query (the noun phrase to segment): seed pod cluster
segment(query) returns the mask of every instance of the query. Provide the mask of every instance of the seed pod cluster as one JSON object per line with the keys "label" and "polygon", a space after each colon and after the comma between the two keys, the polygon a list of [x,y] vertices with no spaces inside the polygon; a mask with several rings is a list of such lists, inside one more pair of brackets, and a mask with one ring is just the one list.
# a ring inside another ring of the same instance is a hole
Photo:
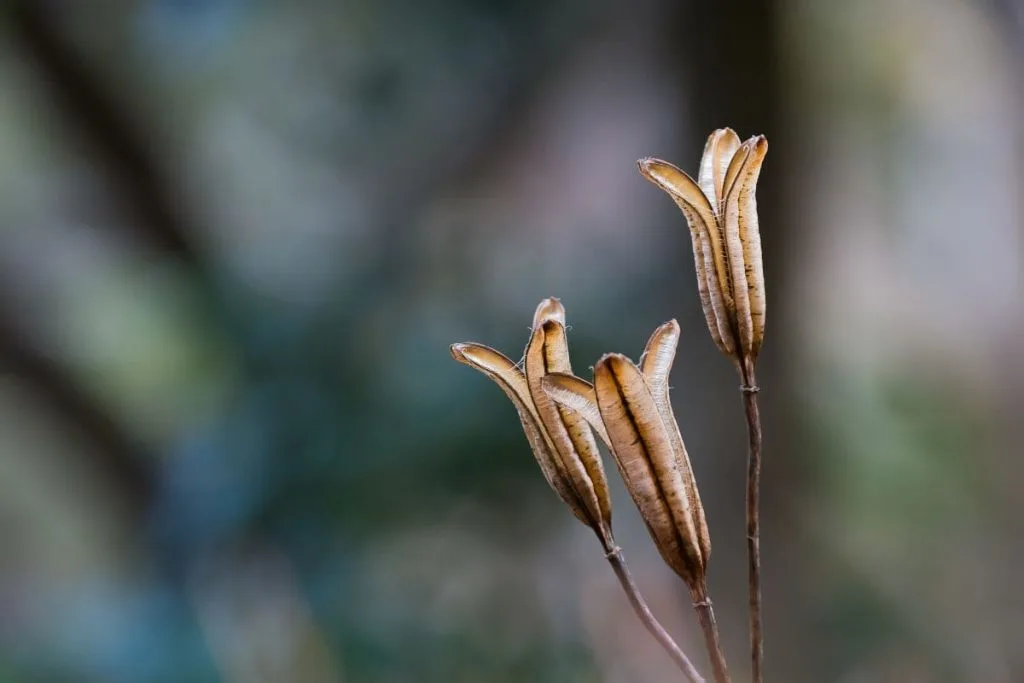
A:
{"label": "seed pod cluster", "polygon": [[659,159],[648,158],[638,161],[639,169],[646,178],[669,194],[681,209],[690,228],[700,297],[708,328],[715,343],[742,371],[754,365],[763,340],[765,316],[765,289],[755,191],[762,164],[767,151],[767,142],[764,136],[754,136],[742,143],[734,130],[723,128],[712,133],[706,144],[697,181],[675,166]]}
{"label": "seed pod cluster", "polygon": [[460,343],[450,346],[453,358],[480,371],[498,384],[515,405],[535,457],[547,481],[577,518],[596,533],[607,551],[614,549],[611,527],[611,505],[606,475],[590,428],[580,416],[552,401],[542,388],[542,379],[550,372],[571,373],[565,326],[565,310],[557,298],[547,298],[538,305],[534,317],[531,336],[524,355],[523,368],[499,352],[485,345],[473,343]]}
{"label": "seed pod cluster", "polygon": [[[691,683],[704,683],[691,661],[655,619],[639,594],[612,535],[608,484],[593,434],[605,442],[662,558],[689,586],[717,683],[730,683],[706,583],[712,544],[692,468],[670,401],[668,380],[677,349],[680,330],[674,319],[654,330],[638,365],[622,354],[604,354],[593,368],[593,384],[572,375],[566,338],[564,307],[551,297],[538,305],[522,363],[516,363],[492,348],[474,342],[451,345],[453,358],[484,373],[498,384],[514,404],[544,478],[576,516],[599,536],[609,561],[640,619],[677,662]],[[684,214],[691,234],[700,299],[712,340],[740,371],[752,453],[748,460],[747,519],[753,679],[760,683],[761,639],[757,497],[760,467],[760,432],[754,368],[764,337],[765,291],[755,191],[768,144],[762,135],[742,142],[733,130],[723,127],[708,138],[696,181],[671,163],[648,157],[637,162],[643,175],[671,196]]]}
{"label": "seed pod cluster", "polygon": [[659,551],[666,562],[688,585],[695,594],[703,594],[707,567],[711,546],[705,517],[690,462],[671,407],[668,380],[679,336],[678,323],[670,321],[657,329],[651,337],[639,366],[621,354],[605,354],[594,367],[594,385],[567,374],[549,374],[543,382],[544,387],[555,402],[579,412],[605,441]]}
{"label": "seed pod cluster", "polygon": [[[476,343],[458,343],[451,346],[452,357],[492,378],[514,403],[537,461],[547,481],[578,519],[591,528],[601,540],[606,556],[639,618],[677,663],[691,683],[705,683],[695,666],[652,615],[626,567],[624,556],[612,537],[610,499],[607,481],[591,429],[595,430],[613,453],[619,470],[663,558],[690,586],[696,609],[711,612],[704,579],[711,546],[703,511],[690,463],[669,402],[668,380],[680,332],[675,320],[659,327],[651,337],[639,366],[620,354],[607,354],[596,364],[594,385],[572,375],[566,339],[564,309],[558,299],[548,298],[537,307],[522,367],[492,348]],[[716,644],[714,652],[717,683],[729,683],[717,673],[726,671]]]}

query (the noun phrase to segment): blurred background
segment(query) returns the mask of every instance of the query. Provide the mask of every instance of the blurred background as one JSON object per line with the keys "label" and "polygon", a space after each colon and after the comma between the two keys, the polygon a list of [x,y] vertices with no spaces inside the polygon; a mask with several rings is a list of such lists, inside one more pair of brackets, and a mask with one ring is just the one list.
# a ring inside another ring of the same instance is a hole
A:
{"label": "blurred background", "polygon": [[[1024,218],[1024,9],[1012,0],[870,0],[856,3],[627,0],[493,1],[9,0],[0,11],[0,682],[609,682],[678,680],[678,672],[633,616],[591,533],[574,520],[543,482],[510,404],[490,381],[449,359],[448,343],[481,340],[518,359],[536,302],[554,294],[567,305],[575,369],[582,376],[605,350],[638,356],[651,329],[675,316],[685,331],[674,373],[674,403],[700,482],[715,545],[710,584],[736,680],[747,676],[743,508],[745,433],[736,376],[711,343],[698,306],[688,231],[675,205],[636,172],[635,159],[655,154],[694,172],[707,134],[720,125],[769,136],[770,148],[758,190],[768,289],[768,332],[760,369],[765,437],[763,539],[767,681],[1024,681],[1024,497],[1022,229]],[[616,533],[654,610],[707,672],[684,586],[661,563],[615,475]]]}

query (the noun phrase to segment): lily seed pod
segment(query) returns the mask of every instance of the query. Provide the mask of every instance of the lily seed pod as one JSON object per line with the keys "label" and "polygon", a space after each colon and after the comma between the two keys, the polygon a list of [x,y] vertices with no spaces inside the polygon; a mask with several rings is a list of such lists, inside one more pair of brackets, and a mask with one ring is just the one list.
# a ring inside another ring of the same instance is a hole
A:
{"label": "lily seed pod", "polygon": [[690,462],[669,401],[668,379],[679,336],[678,323],[670,321],[657,329],[650,339],[639,367],[622,354],[608,354],[602,357],[594,368],[594,384],[566,374],[549,374],[543,382],[544,388],[556,403],[576,411],[587,420],[607,445],[662,557],[700,599],[704,598],[706,569],[711,547],[706,521]]}
{"label": "lily seed pod", "polygon": [[763,341],[765,314],[765,289],[755,191],[761,167],[767,151],[767,142],[764,136],[754,136],[742,143],[733,129],[725,128],[713,132],[706,143],[697,182],[676,166],[658,159],[648,158],[638,161],[640,172],[650,181],[668,193],[681,209],[690,228],[700,297],[709,330],[717,346],[744,372],[753,367]]}
{"label": "lily seed pod", "polygon": [[525,352],[524,369],[496,350],[477,343],[457,343],[450,347],[454,359],[480,371],[495,381],[512,401],[518,412],[535,457],[547,481],[578,519],[595,531],[608,553],[615,547],[611,530],[611,506],[607,480],[594,438],[587,423],[572,411],[558,405],[550,399],[541,386],[544,377],[548,372],[571,373],[565,329],[565,310],[557,298],[547,298],[539,304],[534,315],[531,337]]}

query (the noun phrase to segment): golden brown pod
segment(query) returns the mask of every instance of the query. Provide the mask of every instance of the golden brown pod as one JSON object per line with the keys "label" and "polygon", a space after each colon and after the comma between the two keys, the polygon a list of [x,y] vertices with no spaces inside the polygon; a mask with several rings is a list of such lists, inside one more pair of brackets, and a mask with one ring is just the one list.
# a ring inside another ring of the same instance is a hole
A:
{"label": "golden brown pod", "polygon": [[621,354],[606,354],[594,367],[594,385],[565,374],[550,374],[543,381],[544,388],[555,402],[579,413],[608,444],[625,484],[665,562],[694,589],[703,586],[711,546],[705,519],[689,460],[668,401],[667,377],[674,357],[678,325],[673,321],[657,329],[648,344],[642,369]]}
{"label": "golden brown pod", "polygon": [[767,151],[767,142],[764,136],[755,136],[740,144],[735,132],[725,127],[712,133],[706,144],[697,182],[676,166],[658,159],[648,158],[638,161],[639,169],[646,178],[669,194],[681,209],[690,227],[700,296],[709,330],[717,346],[739,366],[755,363],[763,340],[765,312],[765,288],[755,193],[761,167]]}
{"label": "golden brown pod", "polygon": [[651,389],[656,404],[668,432],[679,470],[683,473],[687,496],[694,519],[695,530],[705,566],[710,558],[711,548],[710,538],[704,511],[687,451],[671,405],[669,394],[669,378],[679,340],[680,330],[678,323],[674,319],[658,327],[651,336],[640,361],[640,368]]}
{"label": "golden brown pod", "polygon": [[611,525],[611,505],[607,481],[593,435],[585,420],[573,412],[554,403],[541,387],[542,378],[550,372],[572,373],[566,336],[564,309],[558,299],[550,298],[541,302],[535,313],[533,331],[525,355],[524,363],[528,389],[536,411],[573,488],[587,510],[588,518]]}
{"label": "golden brown pod", "polygon": [[522,368],[498,351],[477,343],[460,343],[450,346],[453,358],[480,371],[498,384],[515,405],[536,459],[548,483],[579,520],[595,531],[608,551],[614,546],[611,531],[611,507],[607,481],[592,433],[586,421],[571,411],[554,403],[542,389],[541,382],[546,374],[553,371],[571,373],[564,323],[564,308],[556,298],[542,300],[535,313],[533,327]]}

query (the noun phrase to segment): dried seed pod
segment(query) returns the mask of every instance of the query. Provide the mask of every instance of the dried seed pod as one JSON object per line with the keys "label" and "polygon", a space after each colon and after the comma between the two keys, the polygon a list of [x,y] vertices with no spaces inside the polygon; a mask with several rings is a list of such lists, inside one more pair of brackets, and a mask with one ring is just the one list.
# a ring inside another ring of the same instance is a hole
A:
{"label": "dried seed pod", "polygon": [[765,309],[764,279],[755,195],[756,185],[767,148],[767,140],[762,136],[755,136],[740,144],[738,136],[729,128],[714,131],[708,140],[701,163],[698,182],[670,163],[649,157],[638,162],[639,169],[646,178],[669,194],[681,209],[690,228],[700,296],[709,330],[717,346],[740,367],[755,363],[763,340]]}
{"label": "dried seed pod", "polygon": [[673,321],[659,328],[652,337],[645,355],[645,371],[621,354],[606,354],[594,367],[594,385],[564,374],[549,374],[542,383],[554,402],[576,411],[589,422],[608,445],[630,493],[659,551],[666,562],[694,591],[703,586],[710,545],[705,518],[687,454],[668,401],[667,376],[674,356],[678,327]]}
{"label": "dried seed pod", "polygon": [[547,481],[579,520],[594,530],[608,551],[614,547],[611,530],[611,506],[606,476],[589,426],[579,416],[551,401],[541,386],[542,378],[550,371],[571,372],[564,325],[564,309],[558,299],[550,298],[540,302],[535,313],[532,333],[525,355],[525,371],[508,358],[490,347],[473,343],[461,343],[450,346],[453,358],[482,372],[496,382],[514,403],[535,456]]}
{"label": "dried seed pod", "polygon": [[711,548],[710,537],[704,511],[687,451],[671,405],[668,380],[674,360],[680,333],[679,325],[674,319],[658,327],[650,338],[640,361],[640,368],[647,381],[664,424],[668,431],[679,470],[683,473],[684,482],[690,507],[693,513],[695,529],[705,566],[710,558]]}
{"label": "dried seed pod", "polygon": [[560,459],[573,488],[586,508],[590,519],[610,527],[611,513],[610,495],[603,467],[592,432],[585,421],[575,413],[554,403],[541,388],[542,378],[550,372],[572,373],[564,324],[565,318],[564,309],[558,299],[550,298],[541,302],[535,313],[533,331],[525,355],[525,374],[531,398],[542,425]]}
{"label": "dried seed pod", "polygon": [[524,375],[514,362],[499,352],[489,347],[474,343],[457,343],[450,347],[454,359],[478,370],[494,381],[505,393],[516,407],[524,430],[544,477],[580,521],[588,525],[590,521],[582,503],[571,487],[560,461],[555,455],[554,450],[532,403]]}

